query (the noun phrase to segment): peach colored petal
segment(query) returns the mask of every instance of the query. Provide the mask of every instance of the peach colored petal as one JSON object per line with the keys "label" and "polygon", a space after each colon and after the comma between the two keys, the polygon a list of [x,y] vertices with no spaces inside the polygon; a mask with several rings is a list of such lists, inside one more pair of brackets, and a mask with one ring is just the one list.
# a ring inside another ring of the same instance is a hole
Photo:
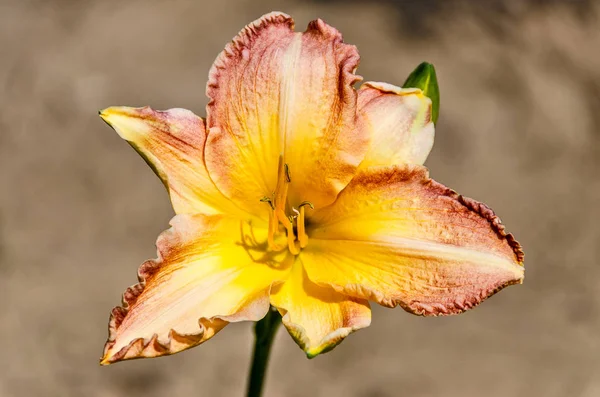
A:
{"label": "peach colored petal", "polygon": [[275,286],[271,293],[271,304],[278,308],[283,317],[283,323],[295,341],[306,353],[309,358],[331,350],[348,335],[356,330],[369,326],[371,321],[371,312],[368,302],[362,299],[351,298],[339,293],[328,287],[322,287],[313,283],[307,278],[299,259],[294,265],[288,279],[282,284]]}
{"label": "peach colored petal", "polygon": [[364,128],[368,128],[371,139],[370,147],[361,165],[361,169],[375,165],[381,165],[385,166],[410,163],[415,164],[423,164],[432,148],[434,139],[434,125],[431,119],[431,101],[419,88],[400,88],[387,83],[365,82],[358,92],[358,103],[359,111],[364,123]]}
{"label": "peach colored petal", "polygon": [[101,364],[108,364],[125,359],[158,356],[175,353],[202,343],[213,336],[229,322],[260,320],[269,309],[269,291],[273,283],[286,278],[293,259],[287,252],[265,254],[267,231],[238,220],[220,215],[177,215],[171,222],[172,228],[162,234],[157,241],[158,259],[148,261],[141,266],[138,273],[140,283],[127,289],[123,296],[123,306],[113,309],[109,325],[109,334]]}
{"label": "peach colored petal", "polygon": [[267,216],[267,206],[259,202],[260,198],[272,195],[276,185],[279,155],[283,156],[290,169],[292,181],[289,192],[290,204],[294,206],[305,200],[309,200],[318,207],[331,203],[353,176],[366,151],[368,144],[367,132],[355,129],[357,93],[352,86],[360,78],[352,73],[358,64],[359,57],[355,47],[343,43],[340,33],[320,20],[312,21],[304,33],[293,32],[294,21],[285,14],[271,13],[250,24],[242,30],[217,58],[210,72],[207,93],[210,99],[207,109],[207,125],[210,132],[206,150],[206,163],[211,177],[224,194],[249,211]]}
{"label": "peach colored petal", "polygon": [[241,213],[230,200],[223,196],[210,179],[204,164],[203,153],[206,136],[204,120],[185,109],[172,109],[165,111],[156,111],[148,107],[139,108],[123,107],[111,107],[101,111],[100,116],[124,139],[139,153],[162,181],[169,193],[175,213],[203,213],[207,214],[224,213]]}
{"label": "peach colored petal", "polygon": [[373,300],[385,306],[400,305],[409,312],[424,315],[456,314],[473,307],[504,287],[522,282],[524,276],[523,251],[512,235],[506,233],[498,217],[485,205],[460,195],[429,178],[427,168],[417,165],[375,167],[359,173],[331,206],[315,212],[312,218],[313,226],[308,232],[311,239],[301,255],[309,278],[318,284],[331,286],[338,291],[357,297]]}

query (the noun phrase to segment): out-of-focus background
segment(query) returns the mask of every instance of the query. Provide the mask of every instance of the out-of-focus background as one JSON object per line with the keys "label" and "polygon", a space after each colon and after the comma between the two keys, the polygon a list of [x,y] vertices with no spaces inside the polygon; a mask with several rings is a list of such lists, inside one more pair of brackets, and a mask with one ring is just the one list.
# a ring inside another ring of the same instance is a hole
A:
{"label": "out-of-focus background", "polygon": [[0,397],[243,396],[251,348],[251,324],[233,324],[203,346],[169,357],[99,367],[98,360],[105,340],[109,310],[118,303],[124,288],[136,282],[136,269],[144,259],[155,257],[154,239],[166,227],[172,211],[162,185],[137,154],[97,117],[96,110],[112,105],[151,106],[155,108],[184,107],[204,116],[206,74],[218,52],[245,24],[274,9],[294,15],[298,31],[319,16],[342,31],[346,41],[357,45],[362,57],[359,73],[366,79],[401,84],[409,72],[424,59],[436,64],[441,90],[442,104],[435,146],[427,163],[434,179],[492,206],[526,249],[526,284],[510,287],[469,313],[451,318],[420,318],[395,309],[374,308],[372,327],[354,334],[330,353],[309,361],[283,330],[278,334],[265,396],[349,396],[364,397],[405,396],[487,396],[600,397],[600,3],[592,1],[374,1],[236,1],[0,0]]}

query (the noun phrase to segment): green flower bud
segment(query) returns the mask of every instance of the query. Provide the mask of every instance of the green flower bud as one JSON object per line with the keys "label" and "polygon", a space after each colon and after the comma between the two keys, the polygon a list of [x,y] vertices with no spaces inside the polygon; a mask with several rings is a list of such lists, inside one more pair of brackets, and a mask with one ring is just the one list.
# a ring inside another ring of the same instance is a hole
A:
{"label": "green flower bud", "polygon": [[432,115],[431,115],[433,123],[436,125],[439,114],[440,97],[438,84],[435,69],[433,65],[427,62],[423,62],[411,73],[403,84],[403,88],[418,88],[422,90],[425,95],[431,99],[432,103]]}

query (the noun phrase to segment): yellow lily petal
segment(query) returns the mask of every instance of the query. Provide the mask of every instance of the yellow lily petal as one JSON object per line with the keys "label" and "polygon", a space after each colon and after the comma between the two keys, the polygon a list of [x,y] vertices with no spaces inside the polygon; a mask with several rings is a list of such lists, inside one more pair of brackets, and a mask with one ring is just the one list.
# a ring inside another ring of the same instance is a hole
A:
{"label": "yellow lily petal", "polygon": [[485,299],[506,286],[522,282],[524,275],[523,252],[513,236],[505,232],[499,218],[486,205],[464,197],[430,179],[426,168],[418,165],[407,165],[392,167],[377,167],[358,174],[332,205],[313,214],[313,229],[308,232],[311,238],[301,255],[309,278],[318,284],[331,286],[339,292],[376,301],[385,306],[401,305],[406,310],[416,314],[427,315],[456,314],[475,306]]}
{"label": "yellow lily petal", "polygon": [[207,214],[239,212],[230,200],[223,196],[210,179],[204,165],[203,153],[206,136],[204,120],[188,110],[175,108],[165,111],[156,111],[148,107],[139,108],[123,107],[111,107],[101,111],[100,115],[120,136],[131,144],[160,178],[169,192],[173,207],[176,213],[203,213]]}
{"label": "yellow lily petal", "polygon": [[269,308],[269,294],[272,283],[286,278],[293,259],[287,252],[265,254],[267,230],[252,227],[245,222],[219,215],[205,216],[177,215],[171,222],[172,228],[162,234],[157,241],[158,259],[148,261],[141,266],[138,273],[140,283],[128,289],[123,296],[123,306],[113,309],[109,326],[109,336],[101,363],[106,364],[130,358],[152,357],[175,353],[201,343],[213,336],[229,322],[250,320],[255,321],[263,317]]}
{"label": "yellow lily petal", "polygon": [[212,179],[223,193],[251,212],[267,216],[267,207],[258,200],[264,196],[272,196],[277,181],[278,161],[281,154],[291,173],[289,196],[291,205],[295,206],[308,199],[317,207],[331,203],[352,177],[363,158],[368,145],[367,131],[355,130],[357,94],[352,85],[361,78],[353,74],[360,58],[355,47],[343,43],[341,33],[320,20],[312,21],[304,33],[293,32],[294,21],[288,16],[280,13],[270,13],[245,27],[217,58],[210,72],[207,93],[210,100],[207,110],[207,125],[210,131],[206,151],[206,164]]}
{"label": "yellow lily petal", "polygon": [[371,137],[370,147],[361,165],[361,169],[371,166],[378,165],[388,166],[399,164],[423,164],[432,148],[434,140],[434,124],[431,119],[431,101],[419,88],[403,88],[384,83],[365,82],[358,92],[358,100],[359,112]]}
{"label": "yellow lily petal", "polygon": [[339,293],[328,287],[322,287],[315,284],[308,279],[300,260],[296,260],[289,277],[285,282],[274,287],[271,293],[271,304],[278,308],[283,317],[282,321],[290,334],[296,342],[306,353],[309,358],[331,350],[353,331],[369,326],[371,321],[371,311],[367,300],[352,298]]}

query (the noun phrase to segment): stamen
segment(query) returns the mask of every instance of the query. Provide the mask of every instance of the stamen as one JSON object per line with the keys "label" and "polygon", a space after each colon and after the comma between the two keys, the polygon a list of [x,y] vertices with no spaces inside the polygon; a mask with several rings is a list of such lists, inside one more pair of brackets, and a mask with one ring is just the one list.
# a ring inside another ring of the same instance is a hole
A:
{"label": "stamen", "polygon": [[261,203],[262,202],[268,203],[271,209],[269,212],[268,235],[267,234],[268,240],[268,246],[270,250],[276,251],[278,250],[275,244],[274,240],[274,236],[277,231],[278,225],[277,219],[274,215],[275,208],[272,199],[266,196],[265,196],[260,199]]}
{"label": "stamen", "polygon": [[299,239],[300,248],[306,248],[308,241],[308,236],[305,230],[305,206],[309,206],[312,210],[314,208],[313,204],[307,201],[305,201],[300,204],[299,209],[299,215],[297,219],[298,241]]}
{"label": "stamen", "polygon": [[295,241],[295,237],[293,231],[293,229],[289,230],[288,231],[288,236],[287,234],[288,240],[288,247],[292,255],[299,255],[300,251],[300,249],[296,246]]}
{"label": "stamen", "polygon": [[295,241],[295,237],[293,229],[293,225],[291,221],[287,218],[284,212],[276,209],[275,214],[278,220],[283,224],[286,229],[287,233],[288,248],[293,255],[298,255],[300,251],[297,246],[296,248]]}
{"label": "stamen", "polygon": [[[281,249],[275,245],[275,235],[279,230],[279,222],[286,228],[288,250],[294,255],[300,254],[300,248],[304,248],[307,244],[308,238],[305,231],[305,213],[304,206],[307,205],[314,209],[312,203],[306,201],[300,204],[299,209],[292,208],[294,214],[290,215],[286,215],[286,207],[288,207],[287,198],[288,191],[291,180],[291,173],[288,164],[283,162],[283,156],[280,155],[278,165],[278,174],[276,187],[272,198],[265,196],[259,201],[268,203],[271,208],[269,212],[268,245],[270,250],[277,251]],[[298,238],[294,232],[294,223],[296,220]],[[298,244],[295,243],[298,239]]]}
{"label": "stamen", "polygon": [[277,250],[277,248],[274,241],[274,236],[277,230],[278,224],[277,220],[275,219],[274,212],[272,209],[270,212],[269,210],[269,217],[268,238],[268,246],[270,250],[275,251]]}

